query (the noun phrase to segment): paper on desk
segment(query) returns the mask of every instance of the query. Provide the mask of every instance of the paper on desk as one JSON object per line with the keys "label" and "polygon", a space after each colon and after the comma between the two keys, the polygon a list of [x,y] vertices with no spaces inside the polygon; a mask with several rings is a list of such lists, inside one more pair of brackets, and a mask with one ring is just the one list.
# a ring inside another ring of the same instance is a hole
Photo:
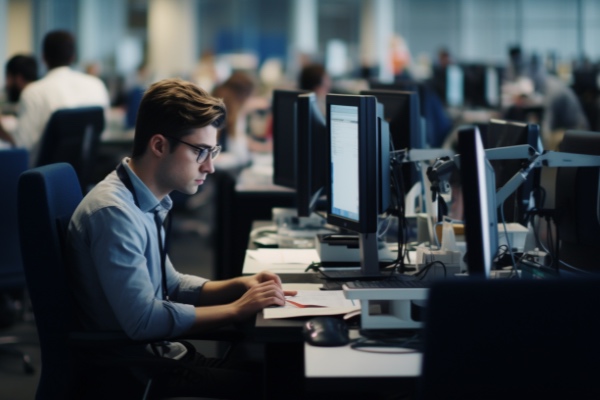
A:
{"label": "paper on desk", "polygon": [[281,307],[267,308],[263,310],[263,315],[265,319],[289,318],[308,316],[335,315],[345,314],[360,309],[360,301],[345,298],[342,290],[327,291],[305,290],[300,290],[297,295],[288,298],[297,303],[309,305],[318,305],[323,307],[314,307],[300,308],[289,303]]}
{"label": "paper on desk", "polygon": [[247,250],[247,254],[252,258],[257,261],[264,264],[302,264],[306,266],[314,262],[318,262],[320,259],[315,249],[260,249],[256,250]]}

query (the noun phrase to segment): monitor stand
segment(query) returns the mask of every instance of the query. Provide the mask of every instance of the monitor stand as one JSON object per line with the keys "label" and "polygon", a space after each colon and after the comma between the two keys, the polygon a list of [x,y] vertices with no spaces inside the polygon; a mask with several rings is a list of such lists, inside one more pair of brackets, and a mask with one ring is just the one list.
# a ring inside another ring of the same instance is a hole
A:
{"label": "monitor stand", "polygon": [[360,264],[360,270],[356,269],[343,269],[343,267],[336,267],[335,270],[327,270],[322,272],[326,279],[337,280],[366,280],[385,279],[388,275],[380,272],[379,259],[379,251],[377,233],[358,233],[359,242]]}

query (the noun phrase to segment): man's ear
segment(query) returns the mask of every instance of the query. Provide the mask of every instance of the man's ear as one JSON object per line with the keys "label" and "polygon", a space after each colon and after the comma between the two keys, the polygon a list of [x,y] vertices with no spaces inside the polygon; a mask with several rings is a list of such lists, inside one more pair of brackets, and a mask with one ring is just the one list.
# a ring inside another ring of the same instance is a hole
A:
{"label": "man's ear", "polygon": [[155,134],[150,138],[149,145],[149,150],[155,157],[160,158],[164,156],[170,151],[169,147],[169,143],[167,139],[161,134]]}

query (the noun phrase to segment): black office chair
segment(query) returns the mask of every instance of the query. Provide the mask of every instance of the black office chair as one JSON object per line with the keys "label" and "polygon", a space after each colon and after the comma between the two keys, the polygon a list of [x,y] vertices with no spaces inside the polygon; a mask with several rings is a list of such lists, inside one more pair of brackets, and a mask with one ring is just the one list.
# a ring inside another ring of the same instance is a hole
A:
{"label": "black office chair", "polygon": [[60,162],[67,162],[73,166],[78,176],[81,187],[87,192],[88,187],[95,183],[94,173],[101,133],[103,132],[105,125],[104,109],[99,106],[62,109],[55,111],[50,118],[43,133],[39,154],[34,166],[40,166]]}
{"label": "black office chair", "polygon": [[[90,398],[112,398],[116,395],[147,398],[163,393],[164,388],[160,379],[164,370],[179,364],[176,360],[143,357],[119,358],[109,355],[112,349],[144,343],[129,340],[123,332],[83,332],[75,316],[75,303],[70,288],[64,253],[66,230],[72,214],[82,198],[81,188],[73,167],[65,162],[31,169],[22,174],[18,186],[18,213],[21,247],[27,282],[41,346],[42,370],[36,395],[37,399]],[[242,336],[238,331],[195,336],[189,339],[224,340],[234,341]],[[170,396],[188,396],[193,393],[175,393]],[[136,380],[130,372],[133,367],[137,370]]]}
{"label": "black office chair", "polygon": [[[0,197],[0,209],[3,215],[0,224],[0,297],[2,304],[0,308],[3,313],[2,324],[8,326],[15,322],[18,316],[18,311],[14,306],[15,296],[23,301],[26,297],[26,288],[25,275],[22,264],[18,235],[17,206],[17,184],[20,174],[28,168],[28,152],[23,149],[0,150],[0,187],[4,193]],[[25,372],[30,373],[35,372],[29,356],[18,349],[17,345],[22,341],[17,336],[0,336],[0,353],[16,355],[22,360]]]}
{"label": "black office chair", "polygon": [[552,280],[480,280],[465,278],[460,280],[438,282],[430,288],[424,332],[424,351],[422,371],[417,399],[464,399],[559,398],[600,398],[600,387],[597,378],[600,353],[600,320],[597,315],[600,304],[599,279],[578,280],[574,279]]}

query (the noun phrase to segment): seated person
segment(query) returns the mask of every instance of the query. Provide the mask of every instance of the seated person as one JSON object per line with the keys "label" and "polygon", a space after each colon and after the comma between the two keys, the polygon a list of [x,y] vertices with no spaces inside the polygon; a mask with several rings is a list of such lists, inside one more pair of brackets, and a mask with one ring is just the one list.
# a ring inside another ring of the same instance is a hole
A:
{"label": "seated person", "polygon": [[186,342],[168,340],[175,337],[211,330],[250,318],[265,307],[285,304],[285,296],[296,293],[283,291],[279,277],[270,272],[219,281],[178,273],[166,253],[168,234],[162,226],[173,204],[169,195],[173,190],[192,195],[214,170],[213,162],[221,150],[217,143],[217,131],[227,116],[223,102],[191,83],[176,79],[166,79],[153,84],[145,93],[138,112],[132,156],[122,160],[118,167],[88,193],[75,211],[68,228],[67,251],[72,269],[73,286],[80,320],[85,328],[92,331],[124,331],[131,339],[155,341],[151,344],[115,354],[125,357],[131,352],[152,358],[167,357],[195,368],[195,374],[182,368],[170,371],[177,385],[198,388],[198,393],[235,398],[245,398],[249,387],[255,387],[260,368],[243,368],[229,360],[207,359]]}

